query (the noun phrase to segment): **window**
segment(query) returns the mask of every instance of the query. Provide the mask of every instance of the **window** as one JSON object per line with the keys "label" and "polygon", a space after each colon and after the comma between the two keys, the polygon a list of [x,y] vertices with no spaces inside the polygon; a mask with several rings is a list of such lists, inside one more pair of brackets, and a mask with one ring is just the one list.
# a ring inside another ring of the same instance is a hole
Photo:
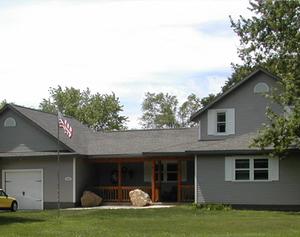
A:
{"label": "window", "polygon": [[10,117],[9,117],[5,119],[4,123],[4,127],[16,127],[16,122],[14,118]]}
{"label": "window", "polygon": [[207,115],[207,134],[210,135],[226,135],[235,134],[235,109],[233,108],[229,108],[225,109],[216,109],[208,110]]}
{"label": "window", "polygon": [[[163,164],[161,164],[160,169],[160,175],[161,173],[160,181],[164,181],[164,168]],[[157,163],[155,166],[155,180],[158,181],[159,170],[159,166]]]}
{"label": "window", "polygon": [[[174,162],[161,162],[161,180],[159,181],[164,182],[177,181],[178,173],[178,164]],[[155,166],[155,180],[158,181],[159,170],[159,166],[157,163]]]}
{"label": "window", "polygon": [[226,131],[226,113],[224,112],[220,112],[218,113],[217,114],[217,133],[225,133]]}
{"label": "window", "polygon": [[250,164],[249,159],[236,159],[235,162],[235,180],[249,180],[250,178]]}
{"label": "window", "polygon": [[253,173],[254,171],[253,176],[254,180],[268,180],[269,167],[268,163],[268,159],[254,159],[253,162],[254,164]]}
{"label": "window", "polygon": [[268,159],[256,159],[250,158],[248,159],[235,159],[235,180],[268,180],[269,174],[268,176],[269,170]]}
{"label": "window", "polygon": [[237,157],[225,157],[225,181],[279,181],[279,158],[268,158],[261,156],[241,156]]}
{"label": "window", "polygon": [[[160,170],[160,181],[165,183],[170,182],[177,182],[178,180],[178,162],[176,161],[161,161]],[[151,182],[152,174],[152,166],[151,162],[144,162],[144,181],[147,182]],[[181,174],[182,180],[184,183],[187,179],[187,161],[181,161]],[[155,180],[159,182],[159,166],[158,162],[156,162],[155,167]]]}
{"label": "window", "polygon": [[2,196],[6,196],[5,192],[1,190],[0,191],[0,198]]}
{"label": "window", "polygon": [[166,166],[166,181],[177,181],[178,173],[178,167],[177,163],[167,163]]}
{"label": "window", "polygon": [[266,83],[262,82],[260,82],[256,84],[254,88],[254,93],[258,94],[262,93],[266,93],[269,92],[269,87]]}

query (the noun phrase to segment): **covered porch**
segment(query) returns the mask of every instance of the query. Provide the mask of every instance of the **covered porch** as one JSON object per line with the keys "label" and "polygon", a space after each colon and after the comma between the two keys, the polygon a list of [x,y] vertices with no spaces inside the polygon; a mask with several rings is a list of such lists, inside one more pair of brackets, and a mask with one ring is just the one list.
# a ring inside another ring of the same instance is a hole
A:
{"label": "covered porch", "polygon": [[129,193],[130,191],[138,188],[149,194],[153,202],[194,202],[194,157],[140,157],[138,158],[100,158],[90,159],[90,162],[94,169],[94,174],[92,190],[102,197],[105,202],[130,202]]}

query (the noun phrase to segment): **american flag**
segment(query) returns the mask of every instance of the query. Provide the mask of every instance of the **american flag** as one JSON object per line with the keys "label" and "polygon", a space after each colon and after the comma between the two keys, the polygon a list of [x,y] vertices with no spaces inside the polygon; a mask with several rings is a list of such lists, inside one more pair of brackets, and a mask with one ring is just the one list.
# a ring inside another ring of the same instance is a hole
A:
{"label": "american flag", "polygon": [[69,123],[63,116],[59,110],[58,113],[58,121],[59,127],[64,129],[64,133],[70,138],[73,136],[73,129]]}

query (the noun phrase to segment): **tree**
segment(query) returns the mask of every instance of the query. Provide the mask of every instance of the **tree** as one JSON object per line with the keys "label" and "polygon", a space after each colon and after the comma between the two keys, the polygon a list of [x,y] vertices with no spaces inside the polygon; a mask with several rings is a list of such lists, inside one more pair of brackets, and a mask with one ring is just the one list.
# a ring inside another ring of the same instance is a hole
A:
{"label": "tree", "polygon": [[208,105],[210,103],[215,99],[217,95],[215,95],[211,93],[211,95],[210,93],[207,97],[203,97],[200,102],[203,107],[204,105],[204,107]]}
{"label": "tree", "polygon": [[179,121],[180,121],[179,123],[181,127],[195,126],[195,123],[191,122],[190,119],[191,115],[201,108],[202,106],[201,100],[194,94],[190,94],[187,98],[187,102],[186,100],[180,107],[178,113]]}
{"label": "tree", "polygon": [[145,96],[142,106],[143,115],[140,120],[143,127],[146,128],[169,128],[186,127],[190,127],[195,125],[194,123],[189,121],[189,119],[192,113],[195,112],[201,108],[201,103],[199,98],[194,94],[189,95],[186,101],[178,108],[178,101],[177,97],[169,94],[160,93],[156,94],[147,92]]}
{"label": "tree", "polygon": [[142,104],[142,108],[143,114],[141,119],[142,123],[141,123],[144,128],[174,128],[179,126],[176,119],[176,114],[178,101],[176,97],[168,94],[160,93],[156,94],[147,92],[144,100]]}
{"label": "tree", "polygon": [[2,109],[7,103],[7,102],[4,98],[4,100],[0,102],[0,109]]}
{"label": "tree", "polygon": [[234,77],[226,83],[229,85],[235,84],[247,70],[252,69],[259,65],[264,67],[281,78],[279,82],[278,89],[268,96],[271,100],[285,108],[291,108],[289,115],[283,114],[276,114],[268,108],[267,115],[270,123],[261,130],[258,137],[254,141],[253,145],[264,148],[270,145],[274,147],[273,155],[280,156],[285,155],[290,147],[294,147],[299,149],[300,145],[300,1],[276,1],[272,0],[264,1],[260,0],[250,1],[250,10],[254,15],[247,19],[241,16],[236,22],[231,19],[231,25],[240,40],[240,46],[238,49],[238,54],[242,61],[241,65],[234,65],[235,73]]}
{"label": "tree", "polygon": [[116,97],[114,93],[110,94],[106,94],[102,95],[98,93],[92,95],[89,88],[82,91],[78,89],[72,87],[63,89],[59,86],[56,88],[50,88],[49,91],[50,96],[42,101],[39,106],[41,110],[47,112],[56,113],[58,108],[63,114],[74,117],[91,128],[97,130],[121,130],[126,128],[124,124],[127,120],[127,117],[119,115],[123,107],[120,103],[119,98]]}

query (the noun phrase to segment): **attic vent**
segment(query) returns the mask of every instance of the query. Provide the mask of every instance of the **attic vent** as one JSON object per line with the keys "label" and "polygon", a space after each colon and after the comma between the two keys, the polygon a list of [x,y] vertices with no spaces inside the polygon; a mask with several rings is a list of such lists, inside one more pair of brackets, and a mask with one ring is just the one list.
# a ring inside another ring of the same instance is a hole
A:
{"label": "attic vent", "polygon": [[262,93],[266,93],[269,92],[269,87],[266,83],[262,82],[260,82],[256,84],[254,88],[254,93],[258,94]]}
{"label": "attic vent", "polygon": [[5,119],[4,123],[4,127],[16,127],[16,122],[14,118],[10,117],[9,117]]}

